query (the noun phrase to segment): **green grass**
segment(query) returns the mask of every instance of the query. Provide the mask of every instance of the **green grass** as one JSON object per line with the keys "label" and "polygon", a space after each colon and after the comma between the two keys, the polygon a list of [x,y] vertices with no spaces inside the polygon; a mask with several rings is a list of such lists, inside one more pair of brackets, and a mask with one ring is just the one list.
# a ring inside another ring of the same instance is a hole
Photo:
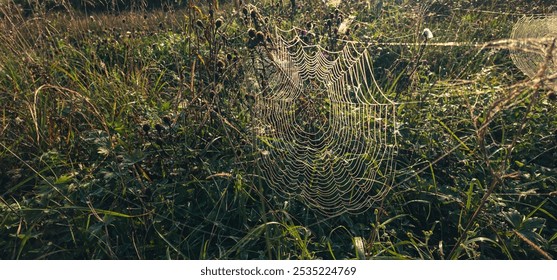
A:
{"label": "green grass", "polygon": [[[428,46],[421,52],[419,47],[392,45],[374,49],[374,69],[379,83],[400,105],[398,115],[401,122],[395,182],[386,199],[362,214],[325,217],[294,199],[286,199],[273,192],[259,173],[253,131],[253,86],[256,51],[248,47],[248,30],[258,25],[240,9],[234,14],[232,1],[216,1],[211,9],[205,0],[158,9],[109,10],[88,11],[56,9],[19,10],[13,1],[0,1],[0,239],[0,259],[482,259],[543,259],[557,256],[557,108],[553,92],[522,83],[526,78],[512,63],[508,50]],[[384,42],[420,42],[423,28],[432,29],[435,42],[480,42],[508,38],[513,24],[524,13],[551,13],[557,8],[551,1],[519,1],[511,7],[504,1],[397,1],[384,1],[381,11],[369,10],[369,1],[339,5],[340,14],[355,15],[358,27],[343,39]],[[323,26],[333,9],[323,9],[319,1],[300,1],[294,15],[288,0],[277,7],[267,0],[256,7],[262,30],[273,30],[274,26]],[[342,45],[325,34],[317,43],[338,50]],[[223,25],[215,28],[220,17]]]}

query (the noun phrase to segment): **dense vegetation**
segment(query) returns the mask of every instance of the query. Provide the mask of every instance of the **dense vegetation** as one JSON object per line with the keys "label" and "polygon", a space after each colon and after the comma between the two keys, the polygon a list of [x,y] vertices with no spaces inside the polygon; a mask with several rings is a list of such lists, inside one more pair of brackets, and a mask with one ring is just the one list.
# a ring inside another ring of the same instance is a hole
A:
{"label": "dense vegetation", "polygon": [[[259,48],[248,33],[250,27],[265,33],[274,26],[311,28],[321,36],[310,39],[330,48],[342,48],[341,39],[388,42],[420,42],[424,27],[433,31],[435,42],[485,42],[509,37],[513,24],[524,14],[547,14],[557,10],[552,1],[517,1],[429,0],[342,1],[337,8],[324,5],[322,1],[252,1],[254,5],[232,1],[51,1],[0,0],[0,259],[305,259],[384,258],[407,259],[539,259],[557,257],[557,106],[555,94],[539,81],[528,80],[513,64],[506,49],[483,49],[466,46],[443,47],[385,46],[377,50],[374,65],[379,82],[398,103],[401,123],[395,183],[385,200],[363,214],[324,217],[293,198],[286,203],[258,174],[251,119],[255,93],[251,84]],[[329,24],[334,30],[338,16],[356,15],[355,23],[346,34],[325,31]]]}

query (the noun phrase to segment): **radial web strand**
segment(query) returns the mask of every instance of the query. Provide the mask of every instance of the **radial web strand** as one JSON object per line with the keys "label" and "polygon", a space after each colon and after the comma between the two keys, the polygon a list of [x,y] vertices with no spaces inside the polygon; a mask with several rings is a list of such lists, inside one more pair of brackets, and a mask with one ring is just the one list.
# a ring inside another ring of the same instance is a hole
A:
{"label": "radial web strand", "polygon": [[297,35],[292,40],[284,39],[282,30],[277,32],[272,45],[266,48],[267,58],[262,61],[262,74],[259,91],[256,95],[255,117],[257,147],[261,155],[259,162],[262,173],[268,185],[286,198],[295,198],[326,215],[336,215],[344,213],[361,213],[386,196],[392,182],[395,169],[396,137],[396,104],[385,96],[374,80],[371,53],[350,43],[340,52],[330,52],[317,45],[307,45]]}

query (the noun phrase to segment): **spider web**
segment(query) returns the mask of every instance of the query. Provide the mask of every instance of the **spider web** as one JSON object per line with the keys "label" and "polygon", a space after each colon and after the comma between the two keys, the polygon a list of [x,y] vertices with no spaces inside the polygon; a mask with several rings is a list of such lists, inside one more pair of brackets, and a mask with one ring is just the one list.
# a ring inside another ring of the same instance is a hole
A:
{"label": "spider web", "polygon": [[[516,48],[511,50],[511,57],[516,66],[525,74],[530,78],[534,78],[537,74],[539,70],[546,62],[548,44],[557,37],[557,15],[550,15],[546,16],[526,16],[522,18],[514,25],[511,38],[520,41],[522,38],[521,45],[522,48]],[[557,50],[553,48],[553,52],[551,55],[551,59],[547,62],[545,75],[550,76],[557,74]],[[549,85],[557,90],[557,83],[549,81]],[[540,39],[548,39],[546,40],[538,40]]]}
{"label": "spider web", "polygon": [[359,50],[354,44],[348,43],[341,51],[335,52],[328,51],[318,45],[307,45],[296,35],[291,41],[283,37],[286,32],[277,30],[272,46],[266,48],[268,58],[262,61],[262,80],[255,104],[256,145],[261,154],[259,162],[261,171],[269,186],[285,197],[298,199],[324,214],[333,216],[345,213],[362,213],[387,194],[394,176],[396,145],[396,120],[397,105],[386,96],[374,80],[371,55],[367,49]]}

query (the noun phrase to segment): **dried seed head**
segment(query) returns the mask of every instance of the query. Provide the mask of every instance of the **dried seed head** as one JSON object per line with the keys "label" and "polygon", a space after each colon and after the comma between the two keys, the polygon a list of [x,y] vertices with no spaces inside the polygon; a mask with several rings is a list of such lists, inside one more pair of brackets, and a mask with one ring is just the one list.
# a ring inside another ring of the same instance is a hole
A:
{"label": "dried seed head", "polygon": [[203,28],[204,27],[203,23],[199,18],[196,22],[196,24],[199,28]]}
{"label": "dried seed head", "polygon": [[158,133],[161,133],[164,129],[163,125],[159,123],[158,122],[155,126],[155,130],[156,129]]}
{"label": "dried seed head", "polygon": [[259,42],[264,42],[265,40],[265,36],[263,32],[259,31],[260,32],[257,32],[256,36],[256,40]]}
{"label": "dried seed head", "polygon": [[222,60],[218,60],[217,63],[217,68],[220,70],[224,69],[224,68],[226,65],[224,61]]}
{"label": "dried seed head", "polygon": [[157,123],[154,127],[157,132],[160,133],[164,130],[164,127],[161,125],[163,124]]}
{"label": "dried seed head", "polygon": [[256,36],[256,32],[255,29],[251,28],[248,30],[248,35],[250,38],[254,38]]}
{"label": "dried seed head", "polygon": [[218,29],[222,26],[223,22],[223,19],[222,18],[218,18],[215,22],[215,28]]}
{"label": "dried seed head", "polygon": [[143,124],[142,129],[145,133],[148,133],[150,129],[150,125],[148,124]]}

